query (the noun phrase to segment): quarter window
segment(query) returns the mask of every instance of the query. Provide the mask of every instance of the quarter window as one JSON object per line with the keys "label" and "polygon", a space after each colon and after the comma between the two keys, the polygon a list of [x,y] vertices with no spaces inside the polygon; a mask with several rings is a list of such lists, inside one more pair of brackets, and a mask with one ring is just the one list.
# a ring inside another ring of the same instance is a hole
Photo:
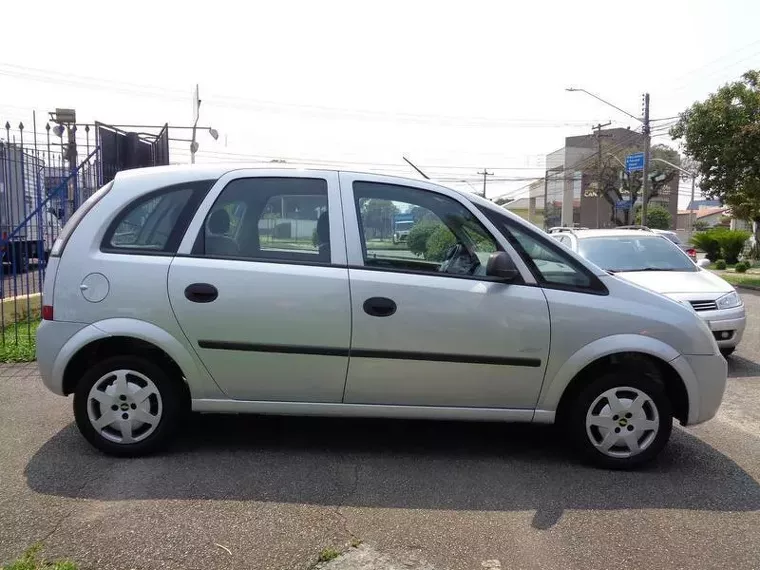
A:
{"label": "quarter window", "polygon": [[509,217],[490,208],[480,207],[481,210],[504,235],[513,247],[517,250],[540,284],[546,287],[604,295],[608,293],[603,283],[590,271],[555,244],[554,239],[541,236],[538,232],[532,231],[512,221]]}
{"label": "quarter window", "polygon": [[223,190],[207,216],[194,252],[208,256],[269,260],[320,262],[330,263],[330,243],[327,184],[324,179],[288,178],[249,178],[231,181]]}
{"label": "quarter window", "polygon": [[402,186],[369,182],[355,182],[353,188],[362,241],[364,261],[365,266],[383,268],[389,270],[426,272],[443,275],[484,276],[489,255],[498,249],[497,243],[473,214],[457,201],[433,192]]}
{"label": "quarter window", "polygon": [[140,253],[162,253],[175,252],[191,218],[201,199],[212,185],[213,181],[200,181],[165,188],[151,193],[135,201],[122,211],[106,233],[102,246],[104,250]]}

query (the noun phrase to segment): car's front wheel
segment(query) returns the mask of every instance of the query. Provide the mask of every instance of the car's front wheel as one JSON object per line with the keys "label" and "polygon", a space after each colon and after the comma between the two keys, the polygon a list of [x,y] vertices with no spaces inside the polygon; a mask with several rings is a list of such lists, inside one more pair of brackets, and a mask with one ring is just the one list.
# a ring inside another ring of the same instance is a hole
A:
{"label": "car's front wheel", "polygon": [[663,448],[669,439],[672,428],[672,408],[663,385],[660,381],[643,371],[639,373],[616,371],[600,377],[585,387],[576,398],[567,419],[569,431],[576,446],[585,457],[597,465],[608,468],[630,469],[653,459]]}
{"label": "car's front wheel", "polygon": [[138,456],[152,452],[168,443],[180,421],[184,399],[178,385],[178,380],[168,377],[162,368],[141,356],[119,356],[106,359],[90,368],[77,385],[74,396],[74,414],[79,429],[88,442],[98,449],[108,454],[122,456]]}

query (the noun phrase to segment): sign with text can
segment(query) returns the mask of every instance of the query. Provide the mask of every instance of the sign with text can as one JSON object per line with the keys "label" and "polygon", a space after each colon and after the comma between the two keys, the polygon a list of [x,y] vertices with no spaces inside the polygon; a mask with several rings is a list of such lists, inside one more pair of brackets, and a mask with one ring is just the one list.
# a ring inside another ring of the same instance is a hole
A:
{"label": "sign with text can", "polygon": [[631,172],[641,170],[643,170],[644,166],[644,152],[639,152],[641,153],[636,153],[626,156],[625,163],[627,172]]}

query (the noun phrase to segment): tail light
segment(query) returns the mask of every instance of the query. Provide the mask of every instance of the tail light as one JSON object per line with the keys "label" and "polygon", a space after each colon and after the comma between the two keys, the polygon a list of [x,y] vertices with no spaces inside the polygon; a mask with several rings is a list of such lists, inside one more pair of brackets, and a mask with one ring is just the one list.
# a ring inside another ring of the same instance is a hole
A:
{"label": "tail light", "polygon": [[51,305],[43,305],[41,313],[43,321],[44,320],[52,321],[53,320],[53,313],[54,315],[53,306]]}
{"label": "tail light", "polygon": [[697,253],[695,249],[688,249],[686,252],[689,257],[695,258]]}

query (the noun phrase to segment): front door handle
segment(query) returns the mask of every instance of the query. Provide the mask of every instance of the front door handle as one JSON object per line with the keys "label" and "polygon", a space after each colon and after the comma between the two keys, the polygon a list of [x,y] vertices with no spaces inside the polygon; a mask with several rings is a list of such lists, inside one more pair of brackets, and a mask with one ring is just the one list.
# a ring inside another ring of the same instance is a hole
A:
{"label": "front door handle", "polygon": [[397,309],[396,303],[391,299],[383,297],[373,297],[366,300],[363,305],[363,308],[366,313],[372,316],[381,317],[387,317],[393,315]]}
{"label": "front door handle", "polygon": [[218,296],[218,291],[216,287],[207,283],[195,283],[186,287],[184,292],[185,296],[189,301],[197,303],[206,303],[213,302]]}

